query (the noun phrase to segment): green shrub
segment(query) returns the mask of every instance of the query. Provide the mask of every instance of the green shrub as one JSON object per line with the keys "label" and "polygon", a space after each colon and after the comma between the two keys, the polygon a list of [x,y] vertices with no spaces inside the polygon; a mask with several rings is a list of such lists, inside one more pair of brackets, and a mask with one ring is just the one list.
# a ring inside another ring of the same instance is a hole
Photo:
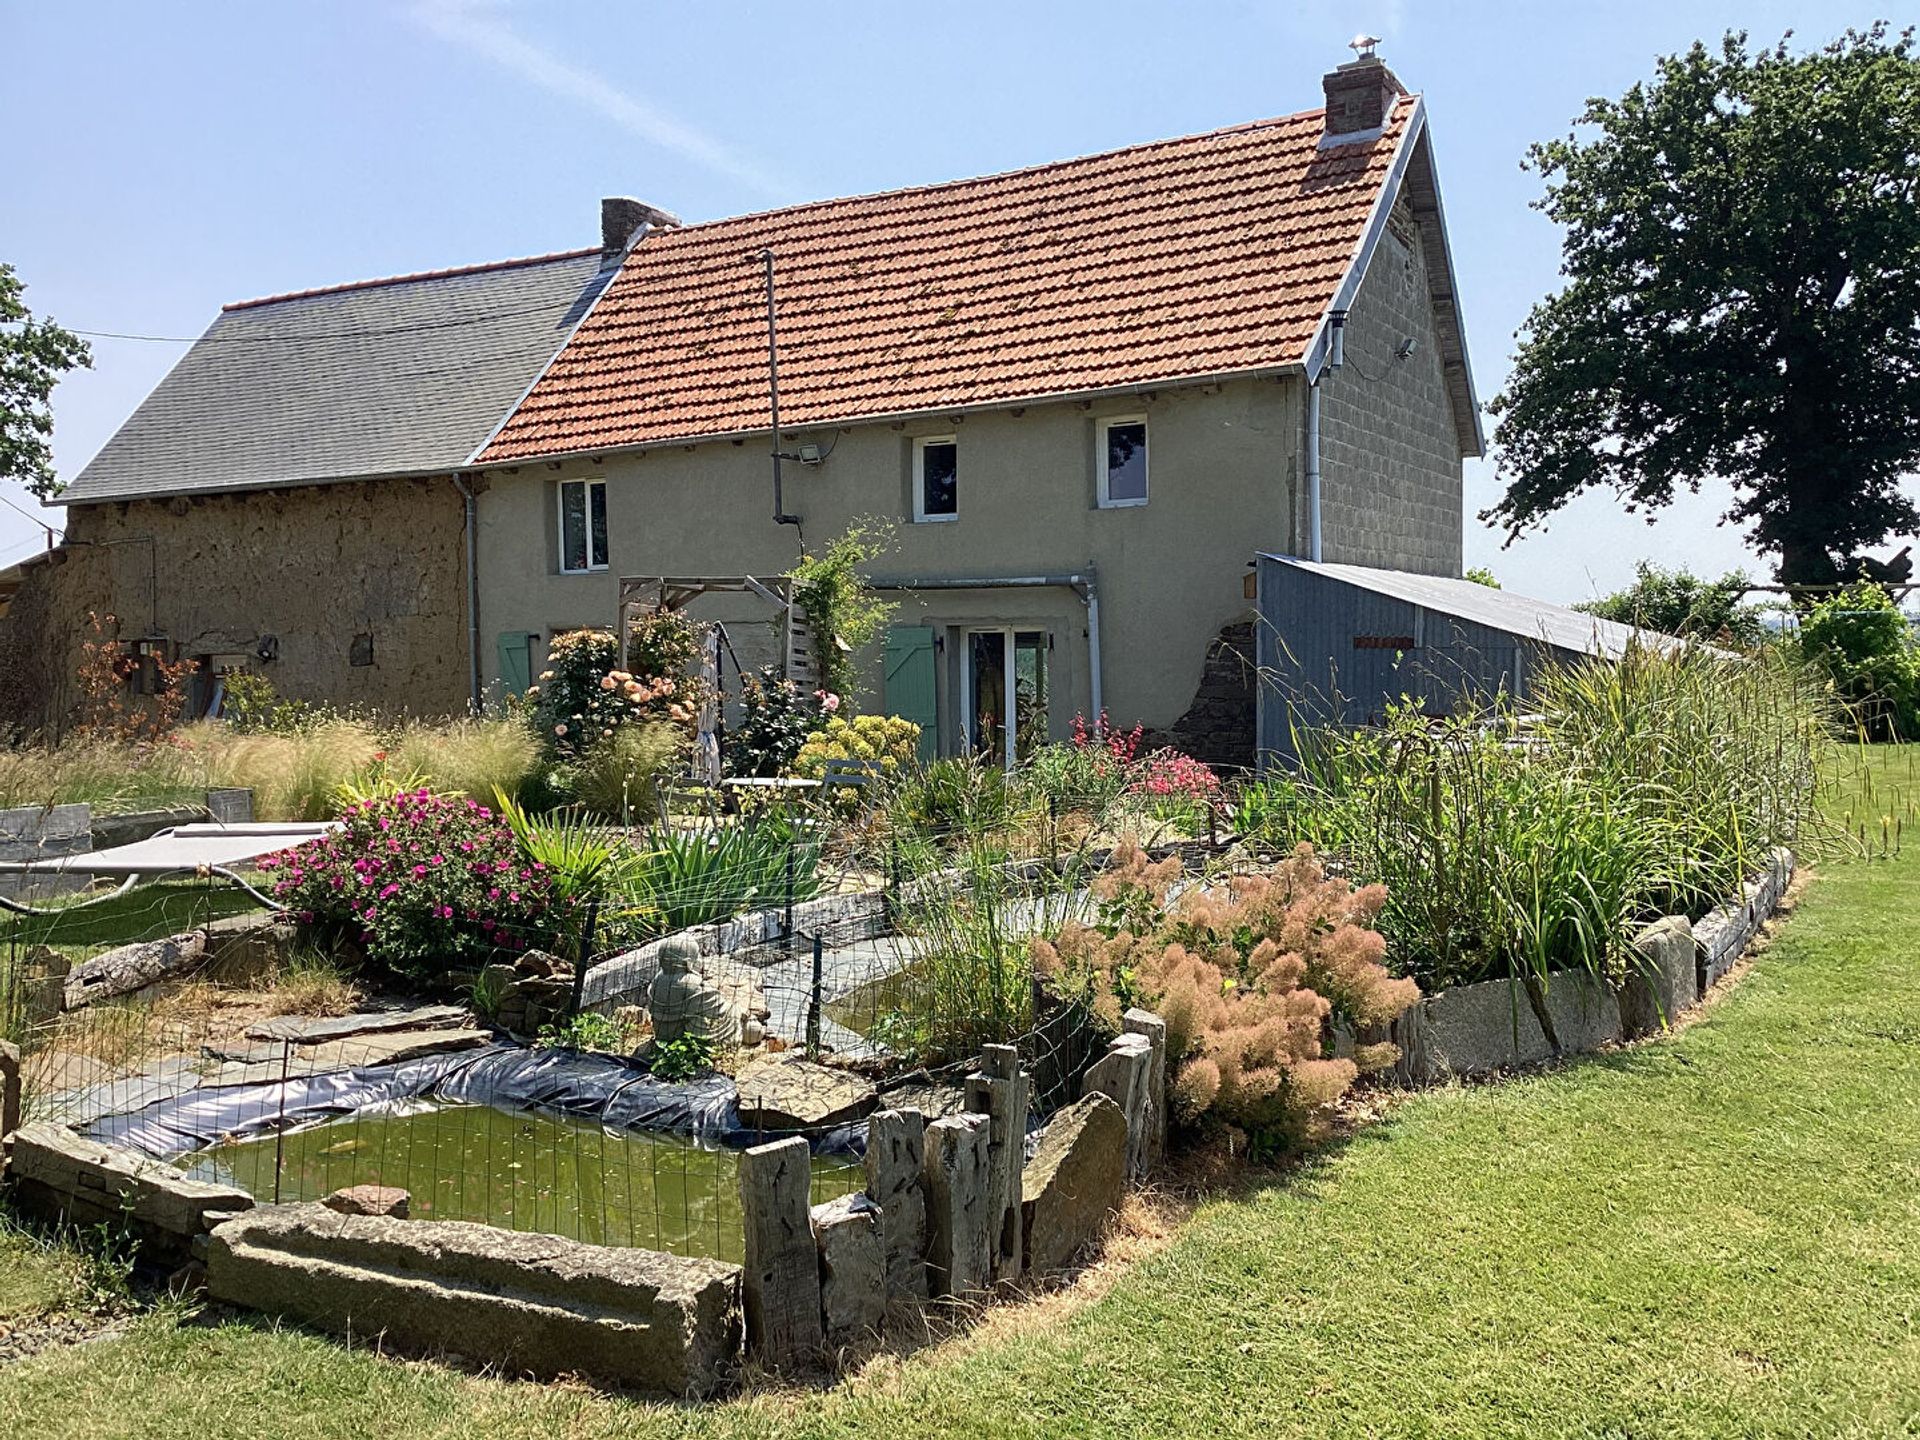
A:
{"label": "green shrub", "polygon": [[1746,575],[1736,569],[1715,582],[1703,579],[1684,569],[1665,570],[1644,560],[1637,563],[1635,582],[1619,592],[1573,607],[1597,617],[1666,634],[1749,648],[1762,644],[1767,634],[1764,611],[1758,606],[1741,603],[1749,587]]}
{"label": "green shrub", "polygon": [[711,1070],[716,1055],[715,1044],[709,1036],[699,1033],[689,1033],[675,1039],[655,1044],[649,1066],[651,1073],[660,1079],[670,1082],[690,1080]]}
{"label": "green shrub", "polygon": [[729,773],[742,776],[772,777],[786,774],[810,736],[822,726],[824,719],[814,698],[806,694],[796,682],[782,677],[775,667],[765,667],[755,676],[742,677],[742,722],[727,736],[726,759]]}
{"label": "green shrub", "polygon": [[885,805],[889,826],[897,838],[919,837],[978,836],[998,830],[1011,823],[1021,809],[1019,791],[1009,782],[1003,767],[974,755],[943,757],[924,765],[902,769],[886,789]]}
{"label": "green shrub", "polygon": [[625,1028],[616,1020],[595,1012],[582,1012],[540,1027],[536,1043],[542,1047],[602,1053],[623,1053],[630,1048]]}
{"label": "green shrub", "polygon": [[892,547],[893,535],[889,525],[855,524],[820,551],[806,556],[790,574],[793,598],[803,609],[813,638],[814,661],[824,694],[835,697],[836,703],[852,700],[854,654],[877,638],[898,607],[896,602],[882,599],[861,581],[857,568],[884,554]]}
{"label": "green shrub", "polygon": [[619,641],[610,631],[583,629],[557,634],[549,645],[549,667],[529,691],[537,734],[549,753],[563,761],[575,760],[600,741],[613,738],[625,726],[665,719],[684,726],[694,721],[698,700],[687,681],[665,676],[641,677],[619,668]]}
{"label": "green shrub", "polygon": [[1864,581],[1817,603],[1801,623],[1798,640],[1802,653],[1831,680],[1839,696],[1853,708],[1858,724],[1872,740],[1911,739],[1920,734],[1920,640],[1887,591],[1878,584]]}

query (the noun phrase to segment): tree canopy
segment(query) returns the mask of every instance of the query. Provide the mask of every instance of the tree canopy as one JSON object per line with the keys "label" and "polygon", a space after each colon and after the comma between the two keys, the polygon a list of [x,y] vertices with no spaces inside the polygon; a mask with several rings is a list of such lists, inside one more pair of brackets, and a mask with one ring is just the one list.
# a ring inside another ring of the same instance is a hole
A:
{"label": "tree canopy", "polygon": [[24,286],[11,266],[0,262],[0,478],[17,480],[42,499],[50,498],[57,488],[52,465],[50,438],[52,432],[51,393],[61,376],[76,366],[91,366],[90,349],[82,339],[48,320],[36,320],[23,301]]}
{"label": "tree canopy", "polygon": [[1644,560],[1636,563],[1636,580],[1624,590],[1572,607],[1605,619],[1677,636],[1726,641],[1745,646],[1757,645],[1766,635],[1764,613],[1760,607],[1741,603],[1748,586],[1746,575],[1733,570],[1714,582],[1703,579],[1684,569],[1665,570]]}
{"label": "tree canopy", "polygon": [[1489,407],[1498,418],[1497,459],[1508,489],[1482,517],[1518,536],[1588,489],[1612,489],[1631,511],[1656,510],[1715,476],[1734,487],[1726,521],[1746,525],[1789,583],[1832,583],[1857,571],[1860,552],[1916,525],[1916,510],[1898,486],[1920,461],[1920,69],[1910,29],[1894,37],[1879,23],[1806,55],[1780,45],[1751,54],[1744,33],[1659,61],[1656,77],[1615,100],[1589,100],[1574,134],[1531,147],[1528,163],[1546,182],[1538,208],[1563,227],[1563,290],[1536,305],[1521,331],[1511,382]]}

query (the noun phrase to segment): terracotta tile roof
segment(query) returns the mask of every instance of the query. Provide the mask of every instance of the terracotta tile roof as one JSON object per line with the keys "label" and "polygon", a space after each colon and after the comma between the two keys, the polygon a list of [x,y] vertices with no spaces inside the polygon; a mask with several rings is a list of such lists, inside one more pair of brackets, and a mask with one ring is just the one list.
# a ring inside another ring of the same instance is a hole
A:
{"label": "terracotta tile roof", "polygon": [[1380,138],[1321,149],[1320,110],[984,178],[820,203],[648,233],[553,364],[478,457],[484,463],[755,431],[768,425],[764,277],[755,255],[769,244],[776,254],[783,429],[1297,365],[1356,251],[1415,101],[1402,96]]}

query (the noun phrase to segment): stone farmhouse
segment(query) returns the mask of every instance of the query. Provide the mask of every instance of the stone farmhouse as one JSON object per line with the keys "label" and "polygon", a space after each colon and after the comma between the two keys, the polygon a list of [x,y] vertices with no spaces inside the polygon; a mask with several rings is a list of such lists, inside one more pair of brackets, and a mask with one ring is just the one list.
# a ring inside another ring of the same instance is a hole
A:
{"label": "stone farmhouse", "polygon": [[[1256,555],[1458,578],[1463,540],[1462,459],[1483,449],[1425,108],[1370,54],[1326,74],[1322,109],[1009,173],[690,225],[635,201],[605,201],[599,248],[325,289],[229,307],[67,492],[68,540],[29,569],[0,632],[0,653],[39,665],[43,692],[15,724],[52,724],[86,611],[113,611],[128,643],[200,659],[205,703],[231,668],[257,669],[288,695],[424,712],[457,710],[527,684],[558,630],[615,623],[622,577],[776,576],[854,522],[893,522],[896,542],[872,575],[902,601],[886,643],[860,659],[863,701],[923,722],[929,751],[1008,750],[1102,711],[1218,762],[1253,760]],[[778,653],[765,602],[736,591],[700,600],[748,668]],[[770,293],[777,349],[778,435],[771,419]]]}

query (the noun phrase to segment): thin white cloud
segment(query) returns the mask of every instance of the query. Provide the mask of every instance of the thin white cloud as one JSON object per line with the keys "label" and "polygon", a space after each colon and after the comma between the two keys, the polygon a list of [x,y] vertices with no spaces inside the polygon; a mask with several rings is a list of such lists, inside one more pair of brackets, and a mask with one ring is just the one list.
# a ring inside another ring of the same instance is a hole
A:
{"label": "thin white cloud", "polygon": [[415,20],[436,36],[479,55],[530,82],[595,111],[645,141],[749,187],[763,197],[777,201],[790,198],[791,187],[720,142],[621,89],[594,72],[567,61],[517,32],[506,16],[504,6],[487,0],[423,0],[411,10]]}

